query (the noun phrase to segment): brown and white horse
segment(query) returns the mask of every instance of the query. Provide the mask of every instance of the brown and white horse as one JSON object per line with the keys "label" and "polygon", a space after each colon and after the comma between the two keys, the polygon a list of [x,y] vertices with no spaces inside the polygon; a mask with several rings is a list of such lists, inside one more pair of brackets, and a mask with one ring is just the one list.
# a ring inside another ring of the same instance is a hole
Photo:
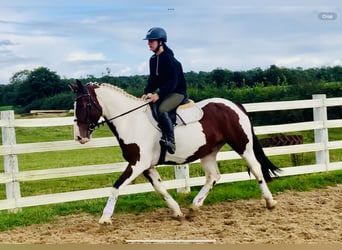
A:
{"label": "brown and white horse", "polygon": [[[121,189],[134,180],[138,175],[142,174],[147,178],[173,211],[173,215],[178,219],[184,216],[178,204],[170,195],[162,184],[160,176],[155,167],[159,163],[161,148],[159,142],[161,135],[160,130],[154,125],[149,116],[151,109],[144,101],[127,93],[120,88],[107,84],[88,84],[84,87],[81,82],[77,80],[77,84],[69,85],[76,94],[75,105],[75,139],[83,144],[89,141],[91,134],[102,116],[119,142],[124,157],[128,164],[125,170],[113,185],[112,190],[99,223],[104,224],[110,224],[116,203]],[[249,169],[256,178],[266,203],[267,208],[272,209],[277,204],[267,186],[266,182],[271,180],[271,175],[275,175],[280,169],[273,165],[265,155],[255,135],[250,121],[243,107],[228,100],[217,98],[213,98],[200,101],[194,105],[203,111],[203,116],[200,120],[175,128],[176,151],[173,155],[166,153],[164,163],[184,164],[200,159],[206,176],[206,182],[193,201],[190,211],[195,211],[202,205],[210,190],[220,178],[220,174],[216,160],[216,156],[222,146],[228,143],[247,163]]]}

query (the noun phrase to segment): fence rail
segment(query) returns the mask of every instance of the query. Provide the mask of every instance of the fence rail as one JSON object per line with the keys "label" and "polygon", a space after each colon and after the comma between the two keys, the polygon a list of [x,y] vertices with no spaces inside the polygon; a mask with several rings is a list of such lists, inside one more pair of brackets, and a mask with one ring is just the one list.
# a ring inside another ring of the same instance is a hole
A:
{"label": "fence rail", "polygon": [[[15,137],[15,127],[36,127],[69,126],[73,124],[73,117],[24,119],[14,119],[14,111],[2,111],[0,123],[2,130],[2,145],[0,145],[0,154],[4,159],[4,172],[0,174],[0,184],[6,184],[6,200],[0,200],[0,210],[11,209],[65,202],[107,197],[111,188],[102,188],[69,192],[23,197],[20,193],[20,182],[72,177],[79,176],[121,172],[125,169],[127,163],[123,162],[106,164],[70,167],[25,171],[19,171],[17,155],[30,153],[91,148],[96,148],[119,145],[113,137],[92,139],[89,143],[82,145],[72,140],[62,141],[17,144]],[[316,164],[302,166],[282,168],[281,176],[286,176],[337,170],[342,169],[342,162],[330,162],[329,151],[342,148],[342,140],[328,141],[328,128],[342,128],[342,119],[327,120],[327,107],[342,106],[342,98],[328,98],[324,95],[314,95],[312,100],[303,100],[279,102],[252,103],[243,105],[248,112],[302,109],[313,109],[314,120],[306,122],[276,125],[260,126],[255,127],[256,135],[314,130],[315,142],[306,144],[264,148],[267,156],[311,152],[315,152]],[[166,188],[170,189],[175,188],[189,190],[191,186],[203,185],[206,177],[198,177],[190,178],[187,164],[186,166],[175,166],[176,179],[164,181]],[[152,191],[153,187],[148,183],[132,184],[124,188],[121,194],[132,194]],[[222,174],[219,183],[240,181],[251,179],[246,172],[237,172],[239,173]],[[225,160],[240,159],[239,155],[232,151],[219,152],[217,159],[220,161]]]}

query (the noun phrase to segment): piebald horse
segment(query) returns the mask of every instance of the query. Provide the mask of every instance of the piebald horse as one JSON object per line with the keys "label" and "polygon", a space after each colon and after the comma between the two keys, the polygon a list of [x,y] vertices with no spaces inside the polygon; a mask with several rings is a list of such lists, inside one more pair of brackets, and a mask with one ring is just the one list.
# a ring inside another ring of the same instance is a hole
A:
{"label": "piebald horse", "polygon": [[[171,196],[161,182],[161,178],[155,167],[160,163],[161,148],[160,144],[161,132],[151,119],[151,108],[146,102],[113,85],[103,83],[101,84],[93,83],[84,85],[79,81],[75,84],[70,85],[76,96],[75,101],[75,140],[83,144],[89,141],[92,133],[102,117],[118,140],[123,156],[129,164],[119,178],[115,181],[99,222],[101,224],[111,224],[111,220],[120,191],[140,174],[144,175],[166,202],[168,207],[172,209],[174,217],[180,218],[184,217],[179,205]],[[220,174],[216,160],[217,153],[227,142],[247,163],[249,171],[253,174],[258,182],[262,195],[266,202],[266,207],[270,209],[274,208],[276,203],[266,183],[281,170],[273,165],[266,156],[255,135],[249,117],[243,107],[228,100],[219,98],[213,98],[194,103],[203,114],[202,118],[187,124],[175,127],[175,135],[176,149],[175,154],[166,154],[162,163],[179,164],[189,163],[199,159],[205,172],[206,182],[194,199],[190,208],[191,213],[197,211],[202,204],[212,188],[220,178]]]}

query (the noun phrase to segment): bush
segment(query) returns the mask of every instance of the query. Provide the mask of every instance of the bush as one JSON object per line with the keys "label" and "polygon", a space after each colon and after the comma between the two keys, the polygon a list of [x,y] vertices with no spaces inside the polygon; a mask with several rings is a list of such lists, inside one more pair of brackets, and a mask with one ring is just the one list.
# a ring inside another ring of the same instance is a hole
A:
{"label": "bush", "polygon": [[48,97],[44,99],[40,107],[40,109],[52,110],[61,109],[65,109],[65,110],[73,108],[74,96],[72,92],[67,92],[69,93],[61,93],[54,96]]}

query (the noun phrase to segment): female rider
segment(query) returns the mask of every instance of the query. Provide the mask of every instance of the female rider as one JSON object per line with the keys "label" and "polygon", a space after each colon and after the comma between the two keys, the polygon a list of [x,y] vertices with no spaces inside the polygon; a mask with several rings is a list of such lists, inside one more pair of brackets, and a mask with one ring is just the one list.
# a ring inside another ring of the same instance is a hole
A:
{"label": "female rider", "polygon": [[160,142],[164,145],[170,154],[174,154],[176,149],[175,144],[173,123],[170,117],[170,113],[175,111],[178,106],[187,98],[186,85],[183,71],[181,63],[175,58],[172,50],[166,45],[167,39],[167,35],[164,29],[155,26],[148,31],[144,40],[148,40],[149,49],[155,54],[150,58],[149,65],[150,72],[147,84],[144,90],[144,94],[141,98],[145,100],[149,99],[153,102],[158,104],[159,125],[161,128],[163,136]]}

